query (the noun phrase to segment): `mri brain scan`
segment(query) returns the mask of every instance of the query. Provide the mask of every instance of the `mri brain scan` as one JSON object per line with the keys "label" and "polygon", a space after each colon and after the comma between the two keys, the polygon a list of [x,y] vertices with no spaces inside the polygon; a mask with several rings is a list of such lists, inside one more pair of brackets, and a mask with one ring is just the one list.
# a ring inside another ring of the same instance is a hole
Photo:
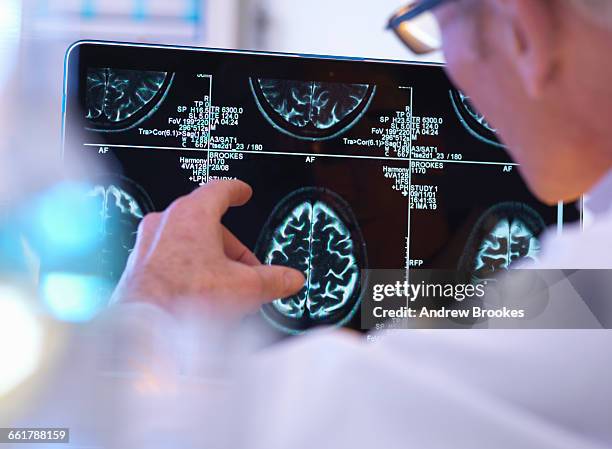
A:
{"label": "mri brain scan", "polygon": [[470,274],[472,283],[478,283],[492,279],[501,271],[510,269],[513,264],[520,260],[536,260],[540,249],[539,235],[545,230],[545,224],[542,218],[534,209],[523,203],[507,202],[490,208],[479,220],[471,236],[461,262],[460,270]]}
{"label": "mri brain scan", "polygon": [[147,194],[136,184],[125,178],[118,177],[102,181],[96,184],[89,193],[89,198],[95,202],[99,215],[98,233],[102,249],[99,253],[95,268],[97,274],[111,281],[117,282],[121,276],[126,265],[128,257],[135,245],[138,225],[144,216],[153,210],[153,205]]}
{"label": "mri brain scan", "polygon": [[259,109],[268,122],[278,130],[295,138],[307,140],[322,140],[334,138],[352,128],[366,112],[375,94],[376,87],[368,84],[349,84],[309,81],[305,81],[270,79],[255,79],[251,78],[250,82]]}
{"label": "mri brain scan", "polygon": [[500,142],[496,134],[496,130],[474,106],[468,96],[457,90],[450,90],[450,96],[453,107],[461,123],[470,134],[480,140],[494,146],[501,147],[505,147]]}
{"label": "mri brain scan", "polygon": [[106,68],[88,69],[87,76],[87,91],[86,96],[87,118],[92,129],[109,132],[116,131],[124,131],[140,124],[156,111],[163,102],[172,82],[173,76],[165,72],[125,70]]}
{"label": "mri brain scan", "polygon": [[307,283],[299,293],[288,298],[279,299],[262,307],[261,312],[274,327],[288,333],[299,333],[317,325],[342,325],[347,323],[354,315],[359,306],[364,285],[361,270],[367,268],[365,244],[357,223],[347,203],[335,193],[325,189],[312,187],[299,190],[289,195],[275,208],[264,228],[257,243],[256,254],[263,263],[288,266],[303,271]]}

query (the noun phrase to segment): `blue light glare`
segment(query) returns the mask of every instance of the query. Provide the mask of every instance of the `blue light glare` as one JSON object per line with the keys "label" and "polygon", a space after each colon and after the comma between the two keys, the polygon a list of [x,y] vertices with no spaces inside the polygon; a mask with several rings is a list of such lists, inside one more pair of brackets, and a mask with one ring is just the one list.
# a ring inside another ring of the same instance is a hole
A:
{"label": "blue light glare", "polygon": [[4,223],[0,222],[0,273],[9,273],[22,272],[26,271],[27,267],[23,246],[22,237],[17,226],[12,223]]}
{"label": "blue light glare", "polygon": [[147,15],[147,4],[146,0],[134,0],[134,7],[133,16],[135,20],[142,20],[146,19]]}
{"label": "blue light glare", "polygon": [[186,16],[186,20],[196,23],[200,22],[202,7],[203,9],[203,2],[200,0],[188,0],[188,6]]}
{"label": "blue light glare", "polygon": [[49,190],[35,201],[32,208],[26,214],[25,218],[27,222],[24,227],[29,230],[28,235],[34,249],[47,259],[57,261],[80,256],[88,253],[95,249],[99,242],[98,231],[100,219],[99,212],[95,202],[86,194],[91,190],[91,186],[74,183],[63,183]]}
{"label": "blue light glare", "polygon": [[81,12],[83,17],[88,18],[92,18],[96,16],[97,9],[96,6],[96,0],[83,0],[83,2]]}
{"label": "blue light glare", "polygon": [[107,293],[110,287],[107,282],[97,277],[77,274],[76,273],[50,273],[44,276],[41,282],[41,295],[48,312],[55,318],[62,321],[75,322],[85,322],[94,318],[106,305]]}

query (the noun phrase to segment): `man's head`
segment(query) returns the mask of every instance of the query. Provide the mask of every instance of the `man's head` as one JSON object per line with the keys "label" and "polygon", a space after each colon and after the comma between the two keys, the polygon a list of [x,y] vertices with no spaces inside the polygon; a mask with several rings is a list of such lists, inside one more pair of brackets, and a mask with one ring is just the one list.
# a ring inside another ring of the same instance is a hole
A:
{"label": "man's head", "polygon": [[439,8],[436,13],[442,29],[445,54],[450,75],[461,89],[472,98],[476,106],[497,129],[521,168],[522,173],[535,194],[548,203],[574,199],[589,190],[612,166],[612,19],[612,0],[457,0]]}

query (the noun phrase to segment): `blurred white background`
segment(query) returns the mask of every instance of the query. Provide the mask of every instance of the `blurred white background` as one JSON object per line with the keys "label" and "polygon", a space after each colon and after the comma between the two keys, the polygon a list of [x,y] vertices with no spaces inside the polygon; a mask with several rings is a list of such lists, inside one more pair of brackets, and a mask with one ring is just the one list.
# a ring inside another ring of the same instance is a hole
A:
{"label": "blurred white background", "polygon": [[[398,9],[406,4],[409,0],[311,0],[307,1],[283,0],[242,0],[241,5],[241,45],[245,47],[277,51],[392,59],[416,59],[399,42],[392,33],[385,29],[389,17]],[[434,61],[440,58],[436,55]]]}

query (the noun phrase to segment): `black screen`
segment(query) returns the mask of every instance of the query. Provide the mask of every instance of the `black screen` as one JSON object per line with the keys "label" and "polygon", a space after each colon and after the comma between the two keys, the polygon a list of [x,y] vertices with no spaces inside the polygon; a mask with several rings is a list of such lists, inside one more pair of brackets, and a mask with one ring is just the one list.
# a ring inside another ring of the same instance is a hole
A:
{"label": "black screen", "polygon": [[284,333],[296,333],[320,324],[359,327],[359,305],[367,281],[364,269],[460,269],[470,273],[473,283],[487,279],[519,258],[537,258],[541,231],[578,218],[572,206],[547,207],[530,194],[491,125],[449,81],[441,66],[431,65],[97,43],[82,43],[70,49],[67,61],[65,140],[64,157],[92,158],[105,164],[98,172],[85,175],[94,185],[92,196],[100,201],[104,250],[93,256],[92,272],[116,282],[134,245],[137,223],[147,212],[163,210],[174,200],[212,179],[239,178],[255,188],[249,205],[229,211],[223,222],[265,263],[285,264],[304,271],[308,285],[297,295],[263,307],[261,313],[268,325]]}

